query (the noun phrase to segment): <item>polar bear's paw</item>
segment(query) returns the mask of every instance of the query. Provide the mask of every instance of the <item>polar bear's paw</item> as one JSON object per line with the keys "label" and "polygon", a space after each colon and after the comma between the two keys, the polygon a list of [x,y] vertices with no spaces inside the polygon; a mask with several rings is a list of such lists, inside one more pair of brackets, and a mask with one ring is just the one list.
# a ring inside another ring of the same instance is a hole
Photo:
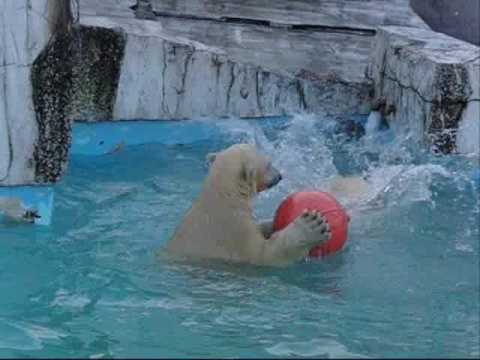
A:
{"label": "polar bear's paw", "polygon": [[327,219],[317,211],[313,210],[306,210],[294,221],[295,229],[302,234],[296,238],[300,247],[311,247],[322,244],[331,238],[331,231]]}

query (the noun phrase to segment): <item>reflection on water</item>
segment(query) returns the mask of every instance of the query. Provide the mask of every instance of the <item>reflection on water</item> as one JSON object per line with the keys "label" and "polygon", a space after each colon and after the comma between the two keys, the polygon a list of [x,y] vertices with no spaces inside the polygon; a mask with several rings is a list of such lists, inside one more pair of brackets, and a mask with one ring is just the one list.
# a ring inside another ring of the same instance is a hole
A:
{"label": "reflection on water", "polygon": [[[68,175],[57,189],[54,222],[51,227],[8,226],[0,229],[0,356],[66,357],[71,356],[98,357],[270,357],[274,356],[387,357],[479,356],[479,207],[478,188],[470,175],[478,166],[478,160],[462,156],[434,157],[409,141],[408,135],[394,137],[387,131],[355,139],[338,132],[334,121],[308,116],[301,116],[261,128],[252,122],[226,121],[220,123],[224,137],[182,146],[145,145],[127,148],[108,156],[74,158]],[[204,164],[205,155],[240,141],[256,142],[284,174],[284,180],[273,189],[262,194],[256,201],[256,216],[271,217],[279,203],[291,192],[307,188],[325,189],[339,175],[361,176],[369,184],[365,197],[340,199],[352,215],[348,246],[343,252],[322,261],[311,260],[281,269],[219,263],[190,263],[169,261],[162,256],[161,249],[198,193],[207,170]]]}

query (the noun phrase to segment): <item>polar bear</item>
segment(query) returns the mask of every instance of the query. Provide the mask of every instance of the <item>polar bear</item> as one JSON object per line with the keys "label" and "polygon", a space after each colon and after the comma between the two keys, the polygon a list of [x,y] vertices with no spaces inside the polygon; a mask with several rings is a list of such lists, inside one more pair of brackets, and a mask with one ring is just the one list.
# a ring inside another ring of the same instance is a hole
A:
{"label": "polar bear", "polygon": [[254,145],[246,144],[236,144],[216,154],[209,155],[210,170],[201,193],[178,228],[167,246],[167,251],[172,254],[191,258],[216,259],[260,265],[285,265],[306,257],[311,248],[331,239],[331,231],[326,219],[316,211],[307,210],[293,222],[281,231],[273,232],[272,222],[257,224],[254,220],[252,206],[252,202],[256,194],[277,184],[282,179],[279,171],[274,168],[268,158],[258,152]]}
{"label": "polar bear", "polygon": [[357,204],[363,202],[367,200],[370,193],[370,185],[363,177],[359,176],[343,176],[339,175],[334,177],[330,183],[327,187],[329,192],[338,199],[342,199],[351,204]]}
{"label": "polar bear", "polygon": [[15,222],[21,222],[34,223],[36,218],[37,219],[41,217],[36,210],[28,209],[24,206],[21,200],[17,198],[0,198],[0,219],[3,215],[8,221]]}

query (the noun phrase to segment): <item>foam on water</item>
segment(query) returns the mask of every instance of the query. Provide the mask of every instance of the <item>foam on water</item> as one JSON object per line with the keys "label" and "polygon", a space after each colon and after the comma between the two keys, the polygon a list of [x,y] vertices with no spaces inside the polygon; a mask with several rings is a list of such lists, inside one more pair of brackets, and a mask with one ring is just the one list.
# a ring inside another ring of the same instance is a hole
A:
{"label": "foam on water", "polygon": [[283,358],[288,357],[311,357],[330,358],[334,357],[345,358],[365,358],[367,357],[349,352],[345,346],[333,340],[327,339],[322,340],[314,340],[303,342],[282,342],[266,349],[269,354]]}
{"label": "foam on water", "polygon": [[[459,156],[435,157],[412,144],[408,134],[395,137],[388,130],[357,139],[339,131],[337,123],[326,118],[303,115],[266,125],[236,120],[221,121],[216,125],[224,135],[184,145],[142,145],[99,157],[74,157],[68,175],[56,190],[55,216],[51,227],[8,226],[0,229],[0,357],[37,357],[306,357],[310,356],[341,357],[475,357],[479,352],[479,189],[470,174],[478,164],[470,157]],[[352,215],[348,245],[343,252],[322,261],[300,262],[284,269],[275,269],[216,263],[188,264],[171,262],[158,254],[200,191],[207,169],[204,163],[206,154],[240,141],[255,142],[284,174],[284,180],[257,198],[255,211],[258,217],[271,218],[279,203],[291,192],[308,188],[327,189],[338,176],[361,177],[367,184],[365,196],[353,197],[347,192],[341,200]]]}
{"label": "foam on water", "polygon": [[[322,119],[312,115],[298,115],[286,123],[282,132],[275,137],[269,139],[261,128],[243,121],[229,121],[220,125],[228,135],[236,141],[242,141],[256,144],[261,150],[270,156],[274,164],[282,173],[284,180],[272,190],[260,195],[258,202],[259,208],[271,211],[273,204],[278,205],[280,196],[303,189],[316,189],[328,191],[332,183],[343,171],[336,166],[344,160],[349,163],[349,176],[364,178],[367,185],[366,192],[359,197],[349,197],[348,191],[344,197],[340,197],[341,202],[353,211],[358,208],[363,209],[369,206],[375,206],[388,200],[391,207],[394,202],[402,201],[407,203],[417,201],[432,202],[431,186],[435,182],[449,179],[455,187],[460,188],[469,180],[450,173],[442,164],[428,163],[429,160],[438,161],[417,147],[409,145],[410,139],[409,133],[392,140],[391,134],[372,131],[359,141],[352,142],[342,134],[335,134],[335,122],[326,118]],[[426,163],[421,163],[420,156],[428,158]]]}
{"label": "foam on water", "polygon": [[378,111],[372,111],[369,115],[365,127],[365,131],[367,136],[373,136],[379,131],[382,121],[382,116],[380,112]]}

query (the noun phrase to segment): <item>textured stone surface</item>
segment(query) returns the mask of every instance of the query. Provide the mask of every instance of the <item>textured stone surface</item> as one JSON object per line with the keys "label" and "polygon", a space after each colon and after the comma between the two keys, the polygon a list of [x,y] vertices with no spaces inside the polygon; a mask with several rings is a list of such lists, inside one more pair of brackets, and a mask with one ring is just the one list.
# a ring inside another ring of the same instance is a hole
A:
{"label": "textured stone surface", "polygon": [[37,136],[37,128],[31,95],[30,76],[30,68],[32,63],[49,40],[49,17],[47,0],[30,1],[26,0],[1,0],[0,5],[0,185],[27,183],[34,182],[34,165],[33,152]]}
{"label": "textured stone surface", "polygon": [[118,18],[135,18],[134,12],[130,8],[135,5],[137,1],[135,0],[101,0],[103,1],[95,0],[77,0],[80,4],[79,13],[83,16],[96,16]]}
{"label": "textured stone surface", "polygon": [[160,18],[156,21],[143,21],[130,17],[117,17],[103,16],[99,8],[95,15],[83,4],[81,24],[91,26],[123,29],[127,37],[127,42],[114,115],[114,119],[181,119],[200,116],[255,116],[278,115],[302,110],[332,113],[364,113],[368,111],[371,84],[363,77],[373,37],[343,32],[315,32],[303,31],[295,32],[252,25],[219,23],[214,21],[200,21],[171,18]]}
{"label": "textured stone surface", "polygon": [[291,31],[255,25],[233,24],[228,24],[212,21],[197,21],[188,19],[168,18],[162,18],[161,22],[164,33],[172,36],[187,38],[213,47],[220,48],[234,61],[254,64],[283,75],[292,76],[307,72],[311,73],[318,77],[327,77],[333,73],[340,80],[350,83],[365,83],[364,72],[373,43],[373,36],[349,32],[303,31]]}
{"label": "textured stone surface", "polygon": [[473,93],[471,94],[461,118],[458,128],[456,146],[457,144],[457,150],[462,153],[473,153],[480,157],[480,57],[475,60],[467,63],[465,66],[468,78],[472,86]]}
{"label": "textured stone surface", "polygon": [[154,12],[160,15],[180,16],[193,18],[214,19],[225,21],[255,20],[259,23],[293,25],[322,26],[326,27],[350,29],[374,29],[380,25],[399,25],[421,27],[426,27],[423,21],[409,8],[409,0],[329,0],[325,1],[291,0],[239,0],[151,0]]}
{"label": "textured stone surface", "polygon": [[480,52],[478,47],[439,33],[428,30],[394,26],[380,28],[368,73],[375,84],[375,96],[386,96],[388,105],[394,105],[396,110],[394,114],[390,115],[389,122],[393,128],[401,130],[409,128],[422,139],[433,145],[433,150],[446,153],[456,150],[456,135],[458,126],[467,109],[469,114],[473,114],[480,100],[478,93],[478,64],[480,60]]}
{"label": "textured stone surface", "polygon": [[[145,4],[143,9],[131,10],[136,0],[2,0],[0,8],[0,185],[54,182],[60,178],[67,166],[71,120],[95,121],[131,119],[180,119],[204,116],[255,116],[278,115],[305,110],[335,114],[368,113],[372,85],[363,75],[373,41],[374,28],[378,25],[391,24],[425,27],[424,23],[410,11],[407,0],[349,0],[325,1],[314,5],[308,1],[271,2],[261,1],[181,1],[151,2],[157,14],[154,20]],[[174,6],[175,16],[158,6]],[[188,19],[202,17],[206,10],[210,19],[196,20]]]}
{"label": "textured stone surface", "polygon": [[57,181],[63,173],[68,163],[68,157],[71,140],[71,121],[76,120],[84,120],[92,118],[98,121],[112,119],[114,105],[125,41],[122,33],[107,29],[78,26],[74,26],[70,31],[57,34],[35,61],[32,68],[32,76],[33,98],[38,126],[38,140],[34,155],[36,166],[35,179],[38,183],[53,182]]}
{"label": "textured stone surface", "polygon": [[[161,37],[157,36],[147,37],[130,33],[127,38],[127,43],[114,114],[116,119],[181,119],[202,116],[239,116],[243,117],[277,115],[301,110],[350,113],[356,113],[368,110],[368,97],[370,86],[367,82],[342,82],[335,77],[329,78],[328,73],[318,75],[314,73],[297,69],[298,73],[271,70],[254,62],[242,61],[221,49],[206,46],[193,42],[184,42],[172,36]],[[150,75],[155,68],[155,76]]]}
{"label": "textured stone surface", "polygon": [[[108,0],[101,3],[84,0],[81,9],[81,24],[122,29],[127,33],[127,45],[114,115],[115,119],[180,119],[198,116],[257,116],[276,115],[303,110],[339,114],[368,112],[371,86],[364,76],[364,72],[373,41],[372,33],[377,25],[392,23],[424,27],[424,23],[412,12],[406,0],[386,1],[330,1],[314,4],[308,1],[241,1],[206,1],[202,0],[151,2],[158,21],[139,21],[115,8],[127,6],[128,0]],[[285,28],[277,28],[279,24],[293,25],[305,31],[290,31]]]}

